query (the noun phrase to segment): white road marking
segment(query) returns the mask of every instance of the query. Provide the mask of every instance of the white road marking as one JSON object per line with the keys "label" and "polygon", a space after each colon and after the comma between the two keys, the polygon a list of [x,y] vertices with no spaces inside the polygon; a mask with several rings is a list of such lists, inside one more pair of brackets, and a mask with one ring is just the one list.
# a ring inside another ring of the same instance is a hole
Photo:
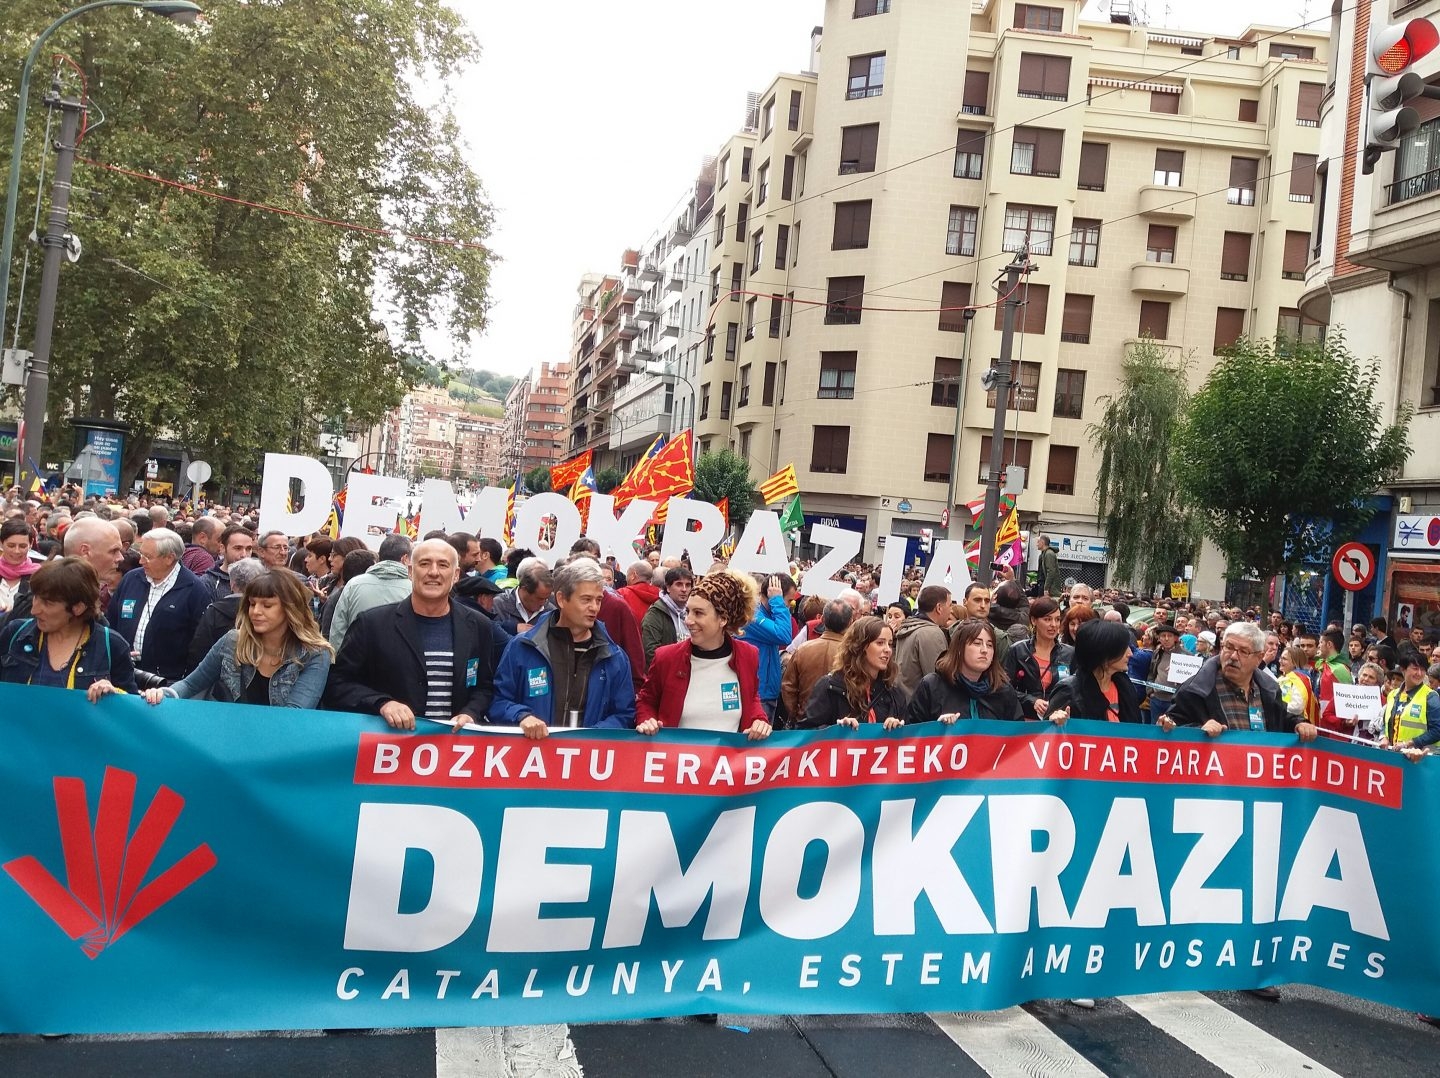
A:
{"label": "white road marking", "polygon": [[1104,1074],[1039,1020],[1018,1006],[994,1012],[935,1013],[928,1015],[946,1035],[993,1078],[1105,1078]]}
{"label": "white road marking", "polygon": [[436,1028],[436,1078],[583,1078],[583,1073],[566,1025],[533,1025],[529,1026]]}
{"label": "white road marking", "polygon": [[1338,1074],[1198,992],[1172,993],[1123,997],[1120,1001],[1167,1035],[1184,1045],[1233,1078],[1273,1078],[1277,1076],[1304,1075],[1308,1078],[1342,1078]]}

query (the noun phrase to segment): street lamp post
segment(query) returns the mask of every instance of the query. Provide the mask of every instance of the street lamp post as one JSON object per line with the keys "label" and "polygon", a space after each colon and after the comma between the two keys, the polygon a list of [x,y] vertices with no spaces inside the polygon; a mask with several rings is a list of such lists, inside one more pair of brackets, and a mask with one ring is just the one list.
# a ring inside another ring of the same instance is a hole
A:
{"label": "street lamp post", "polygon": [[[95,0],[63,15],[50,24],[33,42],[21,71],[15,127],[13,136],[3,225],[0,229],[0,325],[4,324],[8,301],[9,278],[27,109],[31,75],[44,44],[61,26],[82,14],[103,7],[132,7],[180,22],[192,22],[202,12],[199,6],[186,0]],[[45,408],[45,396],[48,392],[48,376],[32,389],[31,380],[27,378],[25,411],[26,423],[24,442],[17,459],[17,472],[23,477],[32,457],[39,458]],[[32,431],[30,418],[33,410],[41,419]],[[38,408],[31,404],[32,391],[38,398]],[[48,340],[48,328],[43,331]]]}

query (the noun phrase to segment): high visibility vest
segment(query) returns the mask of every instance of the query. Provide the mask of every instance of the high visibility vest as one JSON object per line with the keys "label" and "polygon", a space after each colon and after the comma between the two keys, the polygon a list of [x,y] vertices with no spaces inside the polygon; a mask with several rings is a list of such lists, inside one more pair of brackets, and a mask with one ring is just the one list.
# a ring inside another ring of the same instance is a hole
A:
{"label": "high visibility vest", "polygon": [[1386,740],[1393,746],[1412,740],[1426,731],[1429,702],[1431,698],[1440,698],[1427,684],[1422,683],[1405,701],[1401,700],[1402,690],[1394,690],[1386,698],[1385,715]]}

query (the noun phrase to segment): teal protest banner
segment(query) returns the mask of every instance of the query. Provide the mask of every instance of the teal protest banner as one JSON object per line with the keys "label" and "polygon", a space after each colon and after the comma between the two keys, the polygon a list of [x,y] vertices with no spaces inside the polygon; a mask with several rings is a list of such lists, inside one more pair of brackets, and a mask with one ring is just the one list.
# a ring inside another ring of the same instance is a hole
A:
{"label": "teal protest banner", "polygon": [[996,1009],[1029,999],[1235,988],[1302,982],[1429,1013],[1440,1013],[1440,942],[1422,926],[1440,882],[1436,760],[1414,763],[1368,748],[1230,731],[1220,737],[1075,721],[1063,728],[1006,722],[776,734],[762,743],[728,735],[578,731],[532,743],[512,734],[394,734],[377,719],[334,713],[111,697],[92,707],[79,692],[0,685],[8,748],[0,764],[0,912],[7,974],[0,981],[0,1030],[15,1032],[158,1031],[586,1022],[682,1013],[897,1012]]}

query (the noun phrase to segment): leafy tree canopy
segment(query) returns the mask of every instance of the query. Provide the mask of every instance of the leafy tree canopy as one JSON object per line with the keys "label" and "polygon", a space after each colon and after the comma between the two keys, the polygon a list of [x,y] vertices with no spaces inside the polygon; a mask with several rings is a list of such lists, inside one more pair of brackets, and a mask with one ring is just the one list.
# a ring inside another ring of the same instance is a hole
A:
{"label": "leafy tree canopy", "polygon": [[523,479],[524,485],[533,493],[542,493],[551,491],[550,467],[541,465],[525,473]]}
{"label": "leafy tree canopy", "polygon": [[1358,360],[1334,330],[1325,343],[1262,340],[1238,342],[1223,356],[1200,391],[1192,396],[1174,440],[1174,465],[1183,495],[1200,510],[1206,532],[1226,556],[1231,573],[1253,570],[1264,580],[1279,572],[1293,575],[1303,564],[1326,560],[1334,543],[1355,536],[1372,515],[1366,498],[1399,474],[1410,453],[1407,429],[1412,408],[1402,403],[1393,424],[1384,425],[1377,396],[1378,364]]}
{"label": "leafy tree canopy", "polygon": [[[228,470],[250,471],[263,451],[308,448],[320,416],[339,417],[353,429],[373,422],[439,361],[424,341],[463,341],[486,325],[491,254],[482,247],[493,221],[478,178],[466,163],[446,88],[479,53],[455,11],[440,0],[207,0],[205,25],[189,30],[128,9],[98,10],[69,23],[50,42],[83,70],[92,107],[87,133],[77,162],[72,226],[84,241],[85,257],[62,273],[51,386],[51,431],[57,456],[69,449],[63,421],[74,414],[119,418],[133,427],[125,474],[134,475],[156,435],[169,434]],[[0,64],[17,71],[27,47],[58,11],[52,0],[9,0],[0,19]],[[49,71],[37,76],[29,117],[22,202],[34,198],[46,113],[39,100]],[[104,164],[226,195],[229,202],[106,170]],[[256,203],[375,230],[361,231],[268,212]],[[0,131],[14,125],[13,98],[0,100]],[[78,93],[78,79],[64,66],[67,92]],[[453,241],[437,243],[405,238],[401,233]]]}
{"label": "leafy tree canopy", "polygon": [[745,526],[754,510],[754,488],[747,460],[727,448],[699,455],[694,466],[694,488],[692,496],[713,503],[728,497],[730,521],[737,529]]}
{"label": "leafy tree canopy", "polygon": [[603,469],[595,473],[595,479],[597,492],[607,494],[614,490],[624,479],[624,472],[618,468],[612,466]]}

